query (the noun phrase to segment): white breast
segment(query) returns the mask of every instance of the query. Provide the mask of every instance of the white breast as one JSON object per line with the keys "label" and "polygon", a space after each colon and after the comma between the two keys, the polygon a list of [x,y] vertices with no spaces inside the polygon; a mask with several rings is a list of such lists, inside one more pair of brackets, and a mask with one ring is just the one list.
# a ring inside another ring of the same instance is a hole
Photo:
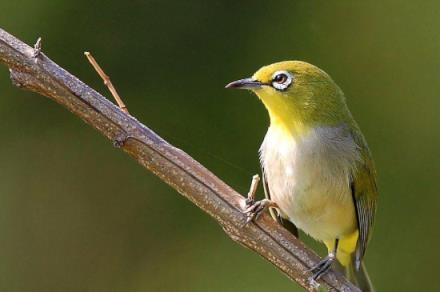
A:
{"label": "white breast", "polygon": [[271,127],[268,131],[260,150],[260,157],[266,176],[272,200],[277,203],[283,215],[288,218],[301,229],[315,238],[320,240],[333,239],[353,231],[356,225],[356,220],[353,201],[350,188],[350,176],[356,163],[360,159],[357,147],[346,128],[342,127],[324,127],[312,129],[300,137],[294,137],[275,127]]}

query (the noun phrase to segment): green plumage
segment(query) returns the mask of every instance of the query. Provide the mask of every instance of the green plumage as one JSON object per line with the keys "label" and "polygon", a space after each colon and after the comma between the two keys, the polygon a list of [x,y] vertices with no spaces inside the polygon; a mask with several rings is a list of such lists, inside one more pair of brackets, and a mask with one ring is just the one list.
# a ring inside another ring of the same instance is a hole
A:
{"label": "green plumage", "polygon": [[260,158],[263,170],[263,180],[266,197],[277,208],[269,210],[276,220],[297,235],[297,227],[314,238],[325,243],[330,254],[313,269],[312,281],[320,278],[330,267],[335,259],[345,268],[350,279],[366,291],[373,291],[372,286],[362,262],[373,228],[377,197],[376,175],[372,157],[365,140],[349,110],[343,93],[330,76],[320,69],[308,63],[297,61],[288,61],[271,64],[257,71],[252,77],[230,83],[228,87],[249,89],[255,92],[268,110],[271,123],[260,150]]}
{"label": "green plumage", "polygon": [[376,173],[374,163],[368,146],[356,124],[353,127],[358,131],[352,131],[352,135],[356,143],[359,147],[362,158],[361,162],[359,162],[351,179],[351,188],[356,209],[356,214],[358,223],[359,235],[356,249],[355,262],[356,269],[360,269],[361,261],[366,251],[367,244],[371,236],[376,210],[376,205],[378,193],[376,182]]}

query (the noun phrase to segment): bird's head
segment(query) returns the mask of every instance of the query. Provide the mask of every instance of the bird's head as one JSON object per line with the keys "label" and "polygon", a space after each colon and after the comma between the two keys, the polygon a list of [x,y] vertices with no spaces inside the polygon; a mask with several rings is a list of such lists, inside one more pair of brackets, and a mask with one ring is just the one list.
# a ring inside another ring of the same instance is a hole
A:
{"label": "bird's head", "polygon": [[345,99],[343,93],[329,75],[317,67],[308,63],[299,61],[284,61],[265,66],[258,70],[252,77],[239,80],[229,83],[225,88],[235,88],[252,90],[263,102],[269,113],[271,121],[271,125],[282,127],[293,133],[304,131],[315,126],[336,124],[346,119],[349,114],[345,103]]}

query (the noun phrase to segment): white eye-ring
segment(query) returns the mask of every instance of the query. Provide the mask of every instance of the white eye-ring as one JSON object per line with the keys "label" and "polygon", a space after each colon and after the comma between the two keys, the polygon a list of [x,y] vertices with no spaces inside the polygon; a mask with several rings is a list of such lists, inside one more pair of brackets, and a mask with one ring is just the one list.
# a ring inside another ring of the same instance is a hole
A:
{"label": "white eye-ring", "polygon": [[293,76],[287,71],[276,71],[272,76],[272,85],[275,89],[280,90],[282,91],[287,89],[291,84],[293,80]]}

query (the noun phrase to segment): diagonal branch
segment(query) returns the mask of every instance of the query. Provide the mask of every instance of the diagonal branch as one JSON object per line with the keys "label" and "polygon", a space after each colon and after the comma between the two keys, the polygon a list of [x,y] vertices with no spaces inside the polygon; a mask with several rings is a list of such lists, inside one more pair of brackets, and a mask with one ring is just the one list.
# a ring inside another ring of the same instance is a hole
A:
{"label": "diagonal branch", "polygon": [[[131,116],[120,109],[94,90],[56,64],[39,51],[35,52],[33,48],[0,29],[0,62],[9,67],[12,82],[17,86],[47,96],[63,106],[100,132],[114,143],[114,145],[121,148],[146,168],[151,171],[215,219],[233,240],[254,251],[272,263],[292,280],[311,292],[315,289],[309,285],[308,278],[310,274],[306,271],[318,261],[318,256],[286,230],[277,224],[266,213],[256,222],[244,226],[246,218],[242,211],[245,199],[230,187],[180,149],[175,148]],[[360,291],[337,272],[330,272],[320,281],[323,286],[332,291]]]}

